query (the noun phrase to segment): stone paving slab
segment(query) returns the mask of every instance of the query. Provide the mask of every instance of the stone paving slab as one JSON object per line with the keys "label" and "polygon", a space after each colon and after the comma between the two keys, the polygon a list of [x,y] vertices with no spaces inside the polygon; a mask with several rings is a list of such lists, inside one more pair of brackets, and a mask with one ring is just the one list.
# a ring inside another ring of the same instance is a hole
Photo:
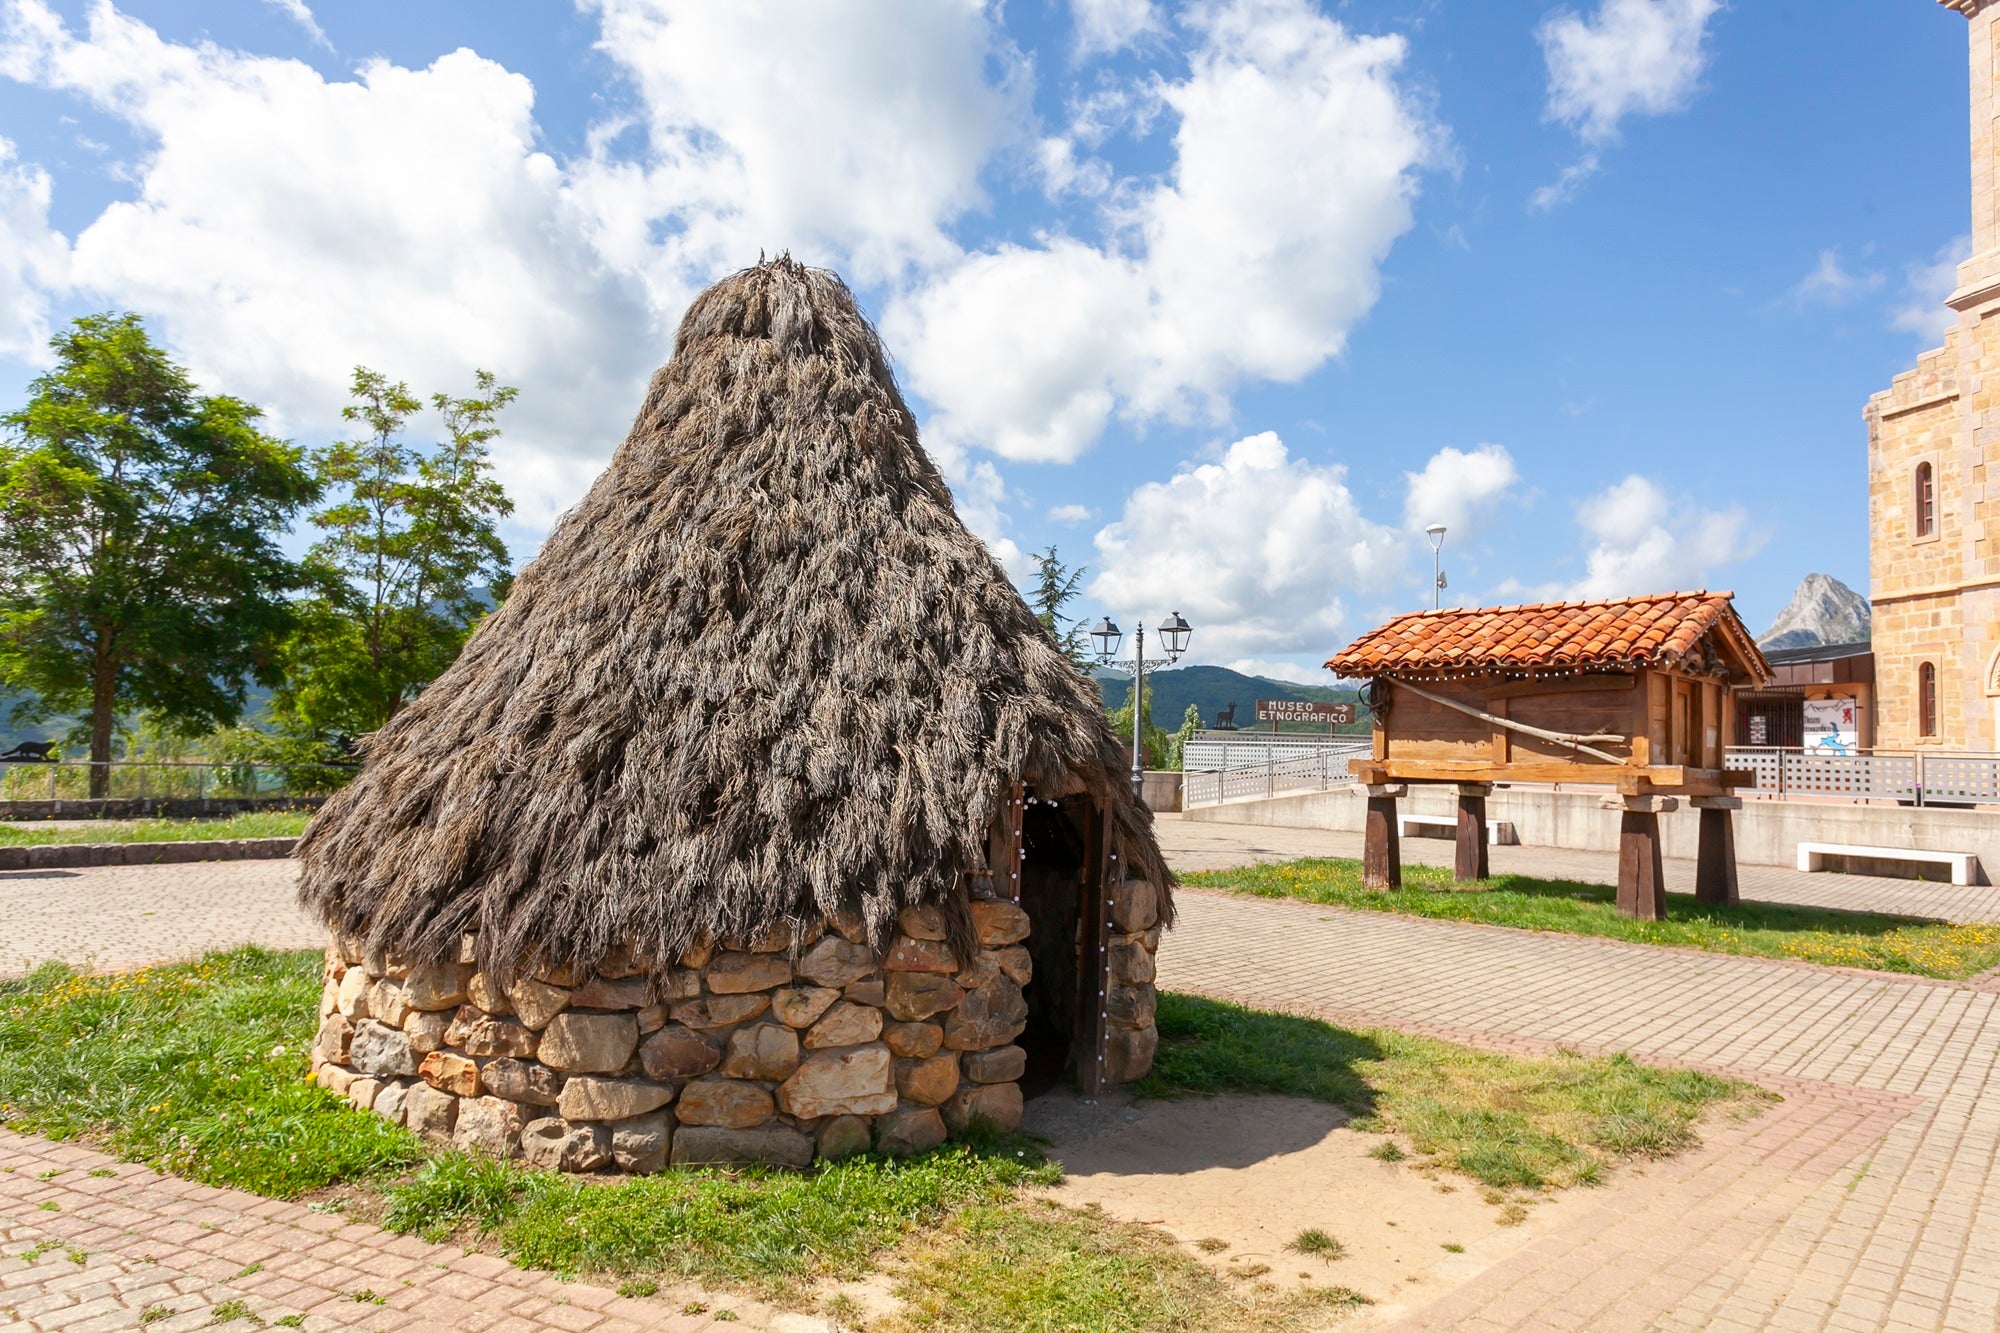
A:
{"label": "stone paving slab", "polygon": [[168,1331],[224,1326],[219,1317],[240,1309],[273,1325],[292,1317],[306,1330],[464,1330],[468,1333],[695,1333],[699,1330],[762,1329],[778,1333],[825,1333],[825,1321],[781,1312],[751,1300],[709,1296],[705,1313],[690,1314],[661,1300],[624,1298],[611,1289],[518,1269],[493,1256],[419,1241],[304,1207],[167,1177],[86,1148],[0,1130],[0,1329]]}
{"label": "stone paving slab", "polygon": [[[1787,1095],[1783,1107],[1737,1131],[1721,1131],[1699,1169],[1671,1164],[1649,1170],[1659,1197],[1633,1214],[1573,1225],[1542,1241],[1544,1263],[1513,1259],[1409,1322],[1410,1328],[1987,1328],[2000,1324],[2000,1197],[1991,1175],[2000,1148],[1999,997],[1988,991],[1869,973],[1465,925],[1188,890],[1180,897],[1181,922],[1160,951],[1160,985],[1355,1025],[1389,1025],[1516,1051],[1610,1051],[1748,1076]],[[1723,1245],[1699,1244],[1705,1226],[1727,1239]]]}

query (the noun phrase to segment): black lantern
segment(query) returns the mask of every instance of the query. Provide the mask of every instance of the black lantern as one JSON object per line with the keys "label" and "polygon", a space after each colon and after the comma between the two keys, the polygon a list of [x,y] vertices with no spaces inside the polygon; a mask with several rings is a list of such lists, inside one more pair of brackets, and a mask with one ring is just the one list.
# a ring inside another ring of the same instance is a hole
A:
{"label": "black lantern", "polygon": [[1106,615],[1089,634],[1095,643],[1099,660],[1107,662],[1112,661],[1118,652],[1122,641],[1122,631]]}
{"label": "black lantern", "polygon": [[1165,651],[1170,660],[1177,659],[1186,649],[1191,633],[1191,627],[1178,611],[1174,611],[1159,627],[1159,631]]}

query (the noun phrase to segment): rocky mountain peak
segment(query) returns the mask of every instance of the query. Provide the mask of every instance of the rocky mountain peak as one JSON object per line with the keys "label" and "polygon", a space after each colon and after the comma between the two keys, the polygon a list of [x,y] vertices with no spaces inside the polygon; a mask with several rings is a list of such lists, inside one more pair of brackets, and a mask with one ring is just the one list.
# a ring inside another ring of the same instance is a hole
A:
{"label": "rocky mountain peak", "polygon": [[1788,604],[1758,641],[1764,649],[1775,650],[1864,642],[1870,639],[1872,612],[1867,599],[1831,576],[1811,572],[1804,578]]}

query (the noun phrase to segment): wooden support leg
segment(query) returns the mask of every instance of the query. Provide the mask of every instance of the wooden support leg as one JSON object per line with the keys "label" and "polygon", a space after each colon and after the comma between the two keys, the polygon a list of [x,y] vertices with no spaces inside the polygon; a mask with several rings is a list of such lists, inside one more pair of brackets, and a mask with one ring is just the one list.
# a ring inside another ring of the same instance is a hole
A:
{"label": "wooden support leg", "polygon": [[1406,790],[1401,787],[1381,787],[1369,786],[1367,790],[1367,806],[1364,842],[1363,887],[1373,889],[1399,889],[1402,885],[1400,857],[1400,833],[1396,798]]}
{"label": "wooden support leg", "polygon": [[1690,804],[1699,811],[1700,818],[1695,895],[1698,901],[1709,905],[1736,906],[1740,902],[1733,832],[1733,812],[1741,807],[1741,799],[1734,797],[1694,797]]}
{"label": "wooden support leg", "polygon": [[1619,876],[1615,907],[1620,915],[1639,920],[1661,920],[1667,914],[1658,815],[1678,808],[1678,799],[1668,796],[1616,796],[1603,799],[1604,808],[1621,809]]}
{"label": "wooden support leg", "polygon": [[1486,814],[1486,798],[1491,789],[1489,784],[1461,784],[1458,788],[1454,880],[1459,883],[1482,881],[1489,877],[1488,836]]}

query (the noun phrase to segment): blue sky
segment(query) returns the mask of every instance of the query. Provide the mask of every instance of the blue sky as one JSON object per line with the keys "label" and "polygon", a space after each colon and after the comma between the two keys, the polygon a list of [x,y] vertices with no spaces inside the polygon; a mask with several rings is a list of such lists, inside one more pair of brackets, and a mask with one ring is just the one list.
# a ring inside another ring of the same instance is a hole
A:
{"label": "blue sky", "polygon": [[1178,608],[1195,624],[1194,658],[1299,676],[1384,615],[1428,602],[1427,521],[1446,520],[1450,597],[1471,602],[1728,586],[1759,630],[1809,570],[1867,589],[1864,401],[1936,340],[1967,222],[1965,20],[1924,0],[1591,0],[1570,6],[1443,0],[1008,0],[583,1],[575,6],[279,0],[101,4],[0,0],[0,402],[18,401],[54,325],[92,308],[136,309],[209,389],[247,396],[302,442],[330,437],[351,366],[364,362],[428,390],[466,388],[478,366],[522,387],[499,463],[521,506],[509,542],[525,557],[617,444],[690,294],[722,274],[781,248],[843,272],[879,323],[964,515],[1013,569],[1049,542],[1092,572],[1085,610],[1153,621]]}

